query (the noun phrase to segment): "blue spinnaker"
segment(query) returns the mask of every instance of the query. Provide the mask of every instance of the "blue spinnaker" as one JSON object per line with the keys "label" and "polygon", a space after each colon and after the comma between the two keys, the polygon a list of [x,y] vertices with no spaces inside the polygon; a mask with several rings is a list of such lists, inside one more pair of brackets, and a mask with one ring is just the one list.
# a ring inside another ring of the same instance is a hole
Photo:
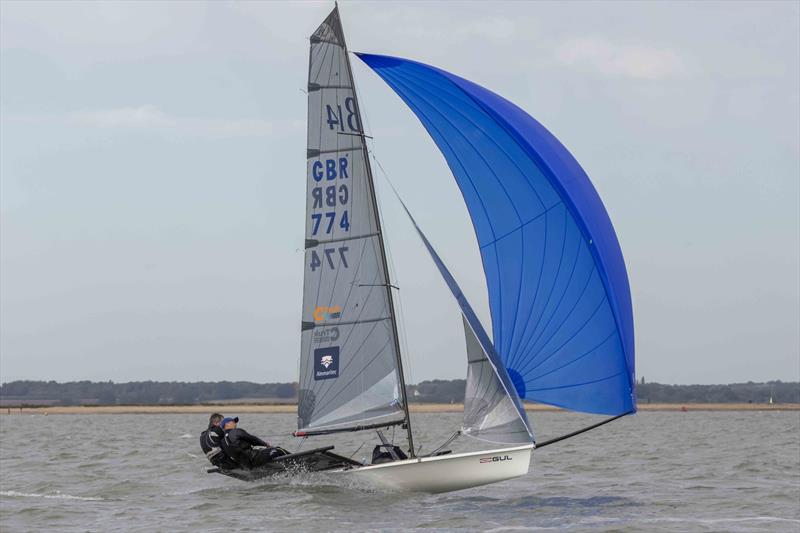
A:
{"label": "blue spinnaker", "polygon": [[587,175],[566,148],[546,129],[519,107],[474,83],[434,67],[404,59],[378,55],[358,54],[413,110],[444,155],[464,197],[478,239],[489,295],[494,344],[520,397],[577,411],[613,415],[635,411],[634,332],[630,290],[622,253],[608,214]]}

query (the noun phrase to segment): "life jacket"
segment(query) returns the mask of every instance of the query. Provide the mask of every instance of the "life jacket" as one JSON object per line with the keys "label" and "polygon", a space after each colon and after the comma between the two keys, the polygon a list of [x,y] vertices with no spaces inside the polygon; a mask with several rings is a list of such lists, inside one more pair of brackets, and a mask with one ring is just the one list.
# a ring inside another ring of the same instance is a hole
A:
{"label": "life jacket", "polygon": [[221,447],[221,441],[224,436],[224,431],[217,426],[210,426],[207,430],[201,433],[200,438],[200,445],[208,460],[214,463],[214,459],[224,452]]}

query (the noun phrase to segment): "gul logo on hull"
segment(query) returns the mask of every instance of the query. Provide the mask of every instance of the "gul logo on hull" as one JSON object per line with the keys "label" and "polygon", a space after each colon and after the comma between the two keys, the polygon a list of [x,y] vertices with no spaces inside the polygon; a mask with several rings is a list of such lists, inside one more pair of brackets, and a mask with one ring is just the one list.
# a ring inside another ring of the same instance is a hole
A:
{"label": "gul logo on hull", "polygon": [[320,348],[314,350],[314,359],[315,363],[314,374],[314,380],[334,379],[339,377],[339,346],[332,346],[332,347]]}
{"label": "gul logo on hull", "polygon": [[480,458],[480,463],[482,464],[493,463],[503,461],[509,461],[513,459],[506,455],[504,456],[497,456]]}

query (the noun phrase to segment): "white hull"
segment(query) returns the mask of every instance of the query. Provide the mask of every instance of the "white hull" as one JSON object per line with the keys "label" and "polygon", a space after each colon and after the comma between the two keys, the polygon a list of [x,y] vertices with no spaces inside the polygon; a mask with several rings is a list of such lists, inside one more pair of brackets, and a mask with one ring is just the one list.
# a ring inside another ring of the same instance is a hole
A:
{"label": "white hull", "polygon": [[370,466],[359,467],[341,471],[373,486],[393,490],[428,492],[435,493],[453,491],[492,483],[524,475],[528,472],[531,452],[533,448],[533,444],[516,447],[430,457],[417,458]]}

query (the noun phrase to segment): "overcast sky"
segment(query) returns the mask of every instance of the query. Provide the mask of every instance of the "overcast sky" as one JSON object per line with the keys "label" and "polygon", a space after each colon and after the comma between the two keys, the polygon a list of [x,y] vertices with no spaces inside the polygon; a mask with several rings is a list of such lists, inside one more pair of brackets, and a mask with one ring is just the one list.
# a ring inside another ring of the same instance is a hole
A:
{"label": "overcast sky", "polygon": [[[304,225],[307,38],[332,8],[332,2],[149,2],[4,2],[0,13],[0,379],[183,380],[295,381],[298,365]],[[350,49],[413,58],[462,75],[514,101],[551,130],[577,158],[592,179],[606,205],[623,248],[633,292],[638,375],[664,383],[705,383],[800,378],[800,2],[370,3],[342,1],[340,7]],[[489,326],[485,281],[469,217],[445,161],[410,110],[377,77],[354,58],[355,76],[377,157]],[[465,377],[463,330],[457,307],[382,179],[376,172],[396,281],[401,288],[403,329],[411,380]]]}

